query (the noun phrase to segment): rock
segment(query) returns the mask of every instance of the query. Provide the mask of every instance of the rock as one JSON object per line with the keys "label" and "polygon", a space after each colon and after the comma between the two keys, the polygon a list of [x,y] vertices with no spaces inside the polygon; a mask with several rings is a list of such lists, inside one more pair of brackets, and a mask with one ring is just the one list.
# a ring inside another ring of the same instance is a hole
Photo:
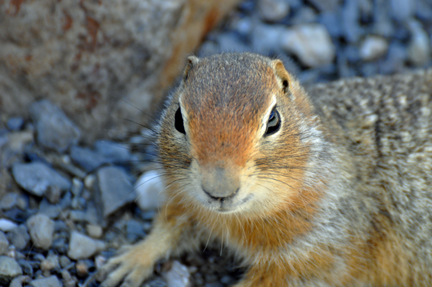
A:
{"label": "rock", "polygon": [[30,108],[30,113],[34,122],[35,122],[37,133],[37,139],[40,145],[55,150],[60,153],[65,151],[72,145],[77,143],[80,138],[80,130],[59,108],[46,99],[35,103]]}
{"label": "rock", "polygon": [[309,0],[310,3],[320,11],[324,12],[329,11],[333,11],[337,9],[341,1],[339,0]]}
{"label": "rock", "polygon": [[41,214],[36,214],[28,219],[27,226],[29,230],[30,236],[34,245],[39,248],[46,250],[48,250],[52,243],[53,238],[54,226],[55,224],[53,220],[49,219],[49,217],[45,215]]}
{"label": "rock", "polygon": [[315,12],[312,8],[305,6],[303,6],[294,16],[290,18],[290,23],[293,25],[299,25],[309,23],[313,23],[317,21],[317,16]]}
{"label": "rock", "polygon": [[101,226],[98,225],[88,224],[86,227],[87,234],[91,237],[96,239],[100,238],[103,234],[103,230]]}
{"label": "rock", "polygon": [[60,264],[58,256],[53,253],[50,253],[47,258],[43,260],[42,261],[40,265],[41,270],[44,271],[60,270]]}
{"label": "rock", "polygon": [[409,23],[409,28],[411,33],[411,37],[408,48],[408,57],[411,63],[417,66],[423,66],[429,63],[430,57],[430,40],[428,35],[426,31],[422,27],[420,23],[412,19]]}
{"label": "rock", "polygon": [[273,52],[280,50],[281,44],[281,40],[282,34],[284,30],[284,26],[280,25],[257,24],[253,30],[252,39],[252,46],[253,50],[259,53],[264,54],[270,54]]}
{"label": "rock", "polygon": [[340,13],[334,12],[323,12],[325,13],[321,13],[318,17],[318,22],[323,25],[324,25],[327,30],[331,36],[331,37],[336,38],[341,36],[343,32],[343,28],[340,24],[342,20],[341,17]]}
{"label": "rock", "polygon": [[390,0],[391,14],[393,17],[395,19],[402,22],[403,21],[407,20],[413,16],[415,12],[416,6],[416,1],[398,0]]}
{"label": "rock", "polygon": [[67,254],[69,258],[76,260],[89,258],[101,250],[105,249],[105,243],[102,241],[93,239],[77,232],[73,231],[71,235],[69,246],[68,254]]}
{"label": "rock", "polygon": [[62,257],[61,255],[59,262],[61,267],[64,268],[70,264],[71,262],[71,261],[68,257],[63,255]]}
{"label": "rock", "polygon": [[25,284],[28,283],[32,280],[31,279],[29,276],[21,275],[12,280],[9,286],[10,287],[22,287],[24,283]]}
{"label": "rock", "polygon": [[44,198],[43,198],[39,206],[39,212],[37,213],[45,215],[52,219],[53,219],[57,218],[62,210],[61,209],[58,205],[51,204]]}
{"label": "rock", "polygon": [[5,255],[7,253],[9,245],[9,243],[7,239],[5,234],[4,233],[0,231],[0,255]]}
{"label": "rock", "polygon": [[383,56],[387,53],[388,49],[388,45],[387,41],[383,38],[378,36],[367,36],[361,45],[359,50],[361,58],[366,61],[369,61],[374,60]]}
{"label": "rock", "polygon": [[92,172],[93,171],[97,168],[104,164],[109,163],[109,160],[107,159],[102,155],[89,149],[90,148],[85,148],[74,146],[71,149],[70,155],[72,159],[75,163],[79,165],[85,170],[88,172]]}
{"label": "rock", "polygon": [[132,157],[129,151],[130,147],[127,146],[127,145],[106,140],[100,140],[95,142],[94,146],[97,153],[103,156],[107,161],[111,163],[124,164],[128,164]]}
{"label": "rock", "polygon": [[262,17],[265,21],[274,22],[276,22],[282,19],[289,14],[290,10],[290,7],[288,2],[284,0],[259,0],[258,3],[258,8],[260,13]]}
{"label": "rock", "polygon": [[2,197],[0,201],[0,209],[5,210],[11,209],[12,208],[17,204],[18,198],[18,194],[14,193],[8,193]]}
{"label": "rock", "polygon": [[166,199],[164,191],[165,189],[165,185],[162,180],[162,175],[157,171],[149,171],[140,176],[136,182],[134,189],[137,195],[136,201],[138,206],[143,210],[155,210],[162,206]]}
{"label": "rock", "polygon": [[63,281],[64,286],[62,287],[75,287],[77,282],[74,279],[67,270],[62,270],[61,273]]}
{"label": "rock", "polygon": [[5,256],[0,256],[0,283],[6,284],[12,280],[15,277],[23,274],[22,270],[18,263],[12,258]]}
{"label": "rock", "polygon": [[353,43],[358,41],[363,32],[359,24],[360,12],[359,6],[358,4],[358,0],[346,0],[342,9],[341,18],[342,16],[342,23],[340,24],[344,30],[345,39],[349,42]]}
{"label": "rock", "polygon": [[7,233],[7,237],[11,245],[12,244],[17,250],[21,250],[24,249],[27,245],[30,239],[26,226],[22,224],[23,225],[18,226]]}
{"label": "rock", "polygon": [[70,181],[65,178],[57,172],[45,164],[40,162],[35,162],[31,163],[17,163],[13,165],[12,169],[12,173],[16,181],[22,188],[31,193],[38,196],[43,196],[49,188],[58,188],[61,190],[68,190],[71,185]]}
{"label": "rock", "polygon": [[0,230],[6,232],[7,232],[17,227],[17,224],[7,219],[1,218],[0,221]]}
{"label": "rock", "polygon": [[35,287],[62,287],[62,285],[57,277],[53,275],[47,278],[43,278],[34,280],[29,283],[30,286]]}
{"label": "rock", "polygon": [[325,65],[331,63],[335,56],[335,48],[327,31],[322,25],[316,24],[305,24],[295,26],[289,29],[286,29],[282,36],[282,46],[286,51],[295,54],[303,64],[309,67],[316,67]]}
{"label": "rock", "polygon": [[25,131],[15,132],[8,135],[9,142],[8,143],[10,150],[16,153],[23,153],[24,149],[25,148],[27,144],[33,143],[34,139],[33,131],[26,130],[28,131]]}
{"label": "rock", "polygon": [[167,272],[164,275],[164,277],[167,282],[167,286],[170,287],[187,287],[191,286],[191,281],[189,272],[186,266],[183,265],[179,262],[175,260],[172,264],[172,268]]}
{"label": "rock", "polygon": [[140,239],[144,238],[146,234],[143,227],[142,223],[136,220],[132,219],[130,220],[128,220],[126,224],[126,232],[127,240],[131,243],[133,243]]}
{"label": "rock", "polygon": [[6,2],[0,19],[2,46],[0,53],[0,94],[2,98],[0,115],[24,115],[27,106],[36,99],[42,96],[62,108],[83,131],[86,136],[84,140],[90,142],[111,130],[110,136],[131,129],[138,130],[140,126],[132,122],[144,123],[147,116],[153,109],[152,101],[163,98],[164,90],[171,85],[181,71],[186,56],[195,50],[205,36],[217,23],[240,0],[211,0],[203,1],[169,0],[160,1],[148,0],[127,0],[113,4],[102,2],[63,0],[50,3],[45,0]]}
{"label": "rock", "polygon": [[24,119],[21,117],[11,117],[13,118],[9,118],[6,124],[8,129],[12,131],[17,131],[21,129],[24,123]]}
{"label": "rock", "polygon": [[104,218],[114,213],[121,208],[135,199],[135,192],[132,187],[132,185],[128,176],[125,171],[121,168],[112,166],[109,166],[101,168],[97,171],[98,185],[99,189],[98,198],[101,204],[103,212]]}

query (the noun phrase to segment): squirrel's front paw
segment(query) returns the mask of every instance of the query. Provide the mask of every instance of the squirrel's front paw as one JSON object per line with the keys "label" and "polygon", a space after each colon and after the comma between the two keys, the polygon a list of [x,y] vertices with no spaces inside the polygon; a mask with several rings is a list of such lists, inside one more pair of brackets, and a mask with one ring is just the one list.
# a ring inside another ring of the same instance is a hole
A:
{"label": "squirrel's front paw", "polygon": [[117,286],[123,281],[121,287],[139,287],[142,282],[152,274],[154,263],[155,263],[150,256],[146,256],[146,253],[140,245],[134,246],[124,247],[121,254],[109,260],[98,272],[96,278],[99,281],[103,281],[101,284],[102,287],[112,287]]}

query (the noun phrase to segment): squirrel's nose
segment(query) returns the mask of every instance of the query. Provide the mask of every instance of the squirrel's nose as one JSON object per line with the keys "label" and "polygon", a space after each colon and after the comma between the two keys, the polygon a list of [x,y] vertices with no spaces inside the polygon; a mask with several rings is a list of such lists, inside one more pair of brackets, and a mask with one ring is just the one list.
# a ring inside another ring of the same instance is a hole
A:
{"label": "squirrel's nose", "polygon": [[202,188],[205,193],[210,197],[217,200],[224,200],[232,197],[236,195],[240,187],[240,181],[238,176],[236,173],[230,172],[225,168],[215,167],[217,168],[207,168],[202,170]]}

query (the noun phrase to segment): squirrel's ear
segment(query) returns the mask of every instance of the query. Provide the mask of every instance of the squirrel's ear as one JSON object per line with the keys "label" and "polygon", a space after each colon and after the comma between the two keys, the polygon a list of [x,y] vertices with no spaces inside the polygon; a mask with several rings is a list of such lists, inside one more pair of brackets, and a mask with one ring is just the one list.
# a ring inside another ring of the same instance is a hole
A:
{"label": "squirrel's ear", "polygon": [[189,56],[187,59],[187,64],[183,75],[183,79],[186,80],[187,80],[189,73],[194,66],[199,62],[199,59],[195,56]]}
{"label": "squirrel's ear", "polygon": [[290,78],[289,74],[285,68],[282,61],[278,59],[274,60],[271,63],[276,75],[280,80],[281,85],[284,92],[285,93],[288,91],[290,83]]}

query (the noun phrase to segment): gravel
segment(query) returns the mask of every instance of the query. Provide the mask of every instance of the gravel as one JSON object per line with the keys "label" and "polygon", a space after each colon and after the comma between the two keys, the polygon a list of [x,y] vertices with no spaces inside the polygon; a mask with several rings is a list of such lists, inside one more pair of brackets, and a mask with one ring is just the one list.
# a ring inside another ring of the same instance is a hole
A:
{"label": "gravel", "polygon": [[62,285],[59,280],[56,276],[51,276],[47,278],[43,278],[31,281],[29,284],[30,286],[37,287],[62,287]]}
{"label": "gravel", "polygon": [[70,238],[69,249],[67,254],[69,258],[76,260],[81,259],[86,259],[92,256],[101,250],[105,249],[105,243],[99,240],[95,240],[87,236],[75,231],[73,231]]}
{"label": "gravel", "polygon": [[32,242],[35,247],[41,248],[45,250],[49,249],[52,243],[53,239],[54,225],[54,221],[47,216],[42,214],[38,214],[31,217],[27,220],[27,224]]}
{"label": "gravel", "polygon": [[4,233],[0,231],[0,255],[5,255],[7,253],[9,245],[9,243],[7,239],[5,234]]}
{"label": "gravel", "polygon": [[18,250],[23,250],[28,244],[30,240],[30,236],[29,236],[27,227],[23,224],[22,224],[9,231],[7,234],[7,237],[10,243]]}
{"label": "gravel", "polygon": [[0,256],[0,283],[6,284],[7,283],[13,278],[15,277],[23,274],[22,270],[18,263],[12,258],[5,256]]}

